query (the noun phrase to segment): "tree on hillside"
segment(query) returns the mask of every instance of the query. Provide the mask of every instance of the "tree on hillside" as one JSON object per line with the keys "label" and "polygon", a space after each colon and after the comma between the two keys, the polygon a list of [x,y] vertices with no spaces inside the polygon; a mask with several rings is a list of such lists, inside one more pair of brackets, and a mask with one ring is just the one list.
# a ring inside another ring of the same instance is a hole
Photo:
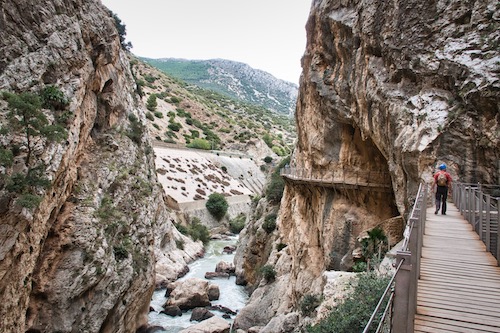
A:
{"label": "tree on hillside", "polygon": [[148,110],[151,111],[155,111],[157,106],[157,98],[156,94],[152,94],[148,97],[146,105]]}
{"label": "tree on hillside", "polygon": [[223,195],[219,193],[214,193],[210,194],[208,199],[206,203],[206,207],[209,212],[218,220],[221,220],[225,215],[228,209],[228,203],[224,195]]}

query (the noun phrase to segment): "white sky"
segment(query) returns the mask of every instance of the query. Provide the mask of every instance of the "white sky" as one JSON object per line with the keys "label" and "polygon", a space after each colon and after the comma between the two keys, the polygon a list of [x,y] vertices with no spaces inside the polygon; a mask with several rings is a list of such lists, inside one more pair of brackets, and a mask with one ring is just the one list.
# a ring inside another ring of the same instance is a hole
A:
{"label": "white sky", "polygon": [[306,41],[305,26],[310,10],[311,0],[142,0],[138,1],[126,0],[102,0],[103,4],[116,13],[126,26],[127,32],[127,40],[132,42],[134,55],[154,58],[163,58],[208,59],[219,58],[243,62],[255,68],[266,71],[278,78],[298,84],[301,71],[300,60],[305,50]]}

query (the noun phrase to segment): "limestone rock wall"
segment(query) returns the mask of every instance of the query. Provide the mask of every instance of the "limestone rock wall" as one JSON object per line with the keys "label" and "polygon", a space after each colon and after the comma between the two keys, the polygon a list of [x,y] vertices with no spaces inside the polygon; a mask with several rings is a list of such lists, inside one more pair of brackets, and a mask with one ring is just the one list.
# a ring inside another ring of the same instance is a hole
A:
{"label": "limestone rock wall", "polygon": [[[273,249],[266,261],[277,269],[277,278],[273,284],[258,287],[251,297],[249,304],[236,318],[236,324],[245,329],[254,326],[263,326],[273,318],[296,310],[303,296],[308,293],[321,293],[325,282],[322,275],[325,270],[343,268],[362,231],[380,225],[393,233],[401,230],[403,219],[407,214],[421,182],[429,186],[437,164],[444,162],[455,180],[498,184],[500,151],[499,80],[500,5],[495,1],[428,0],[382,1],[344,0],[313,0],[307,26],[307,45],[302,61],[302,72],[296,113],[298,140],[290,166],[316,178],[341,173],[345,178],[359,177],[370,182],[373,172],[379,172],[390,187],[389,191],[380,191],[372,187],[349,189],[338,185],[334,188],[287,181],[278,219],[278,241],[287,244],[283,256]],[[259,301],[267,305],[266,310],[259,312]]]}
{"label": "limestone rock wall", "polygon": [[[13,166],[1,165],[0,174],[0,332],[135,332],[139,326],[146,324],[150,298],[155,284],[155,261],[159,262],[161,275],[156,280],[174,280],[185,268],[186,264],[202,247],[185,241],[189,253],[178,250],[175,242],[184,238],[172,226],[171,217],[163,202],[163,191],[157,181],[154,164],[154,156],[145,127],[144,107],[135,96],[135,85],[130,71],[128,58],[121,48],[114,21],[99,1],[61,0],[7,0],[0,3],[0,90],[17,93],[26,92],[37,93],[47,86],[56,86],[69,102],[65,110],[69,116],[66,125],[67,139],[57,143],[40,139],[35,143],[31,160],[45,165],[43,176],[50,180],[50,188],[36,192],[43,200],[35,210],[19,206],[19,194],[6,191],[6,182],[14,173],[26,171],[26,140],[18,132],[1,130],[0,148],[15,151]],[[7,102],[0,100],[0,112],[2,128],[6,127]],[[55,117],[50,110],[42,110],[53,123]]]}

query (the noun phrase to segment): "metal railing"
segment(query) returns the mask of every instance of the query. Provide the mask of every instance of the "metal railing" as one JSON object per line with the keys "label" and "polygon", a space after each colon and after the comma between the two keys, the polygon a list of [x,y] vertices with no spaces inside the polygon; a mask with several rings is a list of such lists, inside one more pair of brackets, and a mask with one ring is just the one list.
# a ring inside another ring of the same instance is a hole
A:
{"label": "metal railing", "polygon": [[364,170],[362,171],[349,170],[340,168],[331,170],[314,171],[310,169],[306,169],[291,167],[285,167],[280,170],[280,176],[294,180],[298,180],[326,185],[343,184],[358,186],[379,187],[389,188],[392,186],[390,174],[386,172]]}
{"label": "metal railing", "polygon": [[[380,322],[375,332],[387,332],[408,333],[413,332],[413,323],[416,311],[417,291],[417,283],[420,273],[420,262],[423,238],[426,216],[426,210],[427,188],[424,184],[420,184],[412,211],[404,232],[404,238],[402,250],[397,251],[396,262],[396,270],[378,304],[364,330],[363,333],[373,332],[371,326],[377,317],[380,318]],[[387,298],[388,300],[383,312],[380,311]]]}
{"label": "metal railing", "polygon": [[466,220],[470,223],[475,231],[486,246],[486,248],[497,260],[497,265],[500,265],[500,235],[499,231],[500,219],[499,209],[500,205],[500,186],[496,185],[486,185],[466,183],[457,183],[452,185],[453,189],[453,199],[457,207]]}

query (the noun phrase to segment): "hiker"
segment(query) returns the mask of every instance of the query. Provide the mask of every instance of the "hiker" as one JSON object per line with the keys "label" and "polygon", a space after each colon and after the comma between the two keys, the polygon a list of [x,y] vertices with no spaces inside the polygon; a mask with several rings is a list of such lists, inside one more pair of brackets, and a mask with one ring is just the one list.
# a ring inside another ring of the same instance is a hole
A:
{"label": "hiker", "polygon": [[438,214],[440,207],[442,215],[446,215],[446,207],[447,209],[446,203],[448,192],[451,185],[452,179],[450,175],[446,170],[446,165],[442,163],[439,167],[439,171],[435,173],[433,177],[434,178],[433,191],[435,186],[436,188],[437,186],[435,198],[436,202],[436,207],[435,214]]}

